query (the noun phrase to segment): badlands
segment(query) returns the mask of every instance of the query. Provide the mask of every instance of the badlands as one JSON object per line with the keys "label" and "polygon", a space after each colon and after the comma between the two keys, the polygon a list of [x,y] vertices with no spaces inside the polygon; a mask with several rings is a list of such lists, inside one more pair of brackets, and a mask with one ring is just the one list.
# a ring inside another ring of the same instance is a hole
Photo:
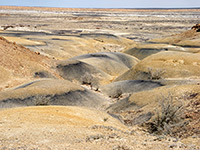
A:
{"label": "badlands", "polygon": [[84,9],[62,8],[18,7],[12,7],[0,6],[0,150],[7,150],[83,150],[87,149],[110,150],[119,150],[166,149],[195,150],[200,149],[200,28],[200,9]]}

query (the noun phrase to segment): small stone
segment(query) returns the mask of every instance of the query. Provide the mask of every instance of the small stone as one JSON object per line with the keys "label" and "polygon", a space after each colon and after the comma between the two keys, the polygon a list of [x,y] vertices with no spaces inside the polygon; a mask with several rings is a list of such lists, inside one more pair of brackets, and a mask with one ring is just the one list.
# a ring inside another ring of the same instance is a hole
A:
{"label": "small stone", "polygon": [[175,144],[173,144],[168,147],[170,148],[176,148],[178,146]]}
{"label": "small stone", "polygon": [[176,138],[175,138],[171,141],[176,142],[179,140]]}

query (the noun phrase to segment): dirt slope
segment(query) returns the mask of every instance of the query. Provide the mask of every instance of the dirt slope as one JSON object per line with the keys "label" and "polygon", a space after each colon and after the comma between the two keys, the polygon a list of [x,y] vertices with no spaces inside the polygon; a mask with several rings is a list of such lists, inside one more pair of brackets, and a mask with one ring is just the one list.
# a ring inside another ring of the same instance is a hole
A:
{"label": "dirt slope", "polygon": [[14,44],[16,43],[9,42],[3,38],[0,38],[0,69],[1,73],[0,78],[1,76],[0,83],[0,90],[6,87],[12,87],[21,83],[23,83],[29,81],[35,77],[40,72],[46,72],[46,74],[52,74],[53,77],[56,74],[50,69],[49,62],[50,64],[50,59],[44,56],[40,55],[39,55],[20,45]]}

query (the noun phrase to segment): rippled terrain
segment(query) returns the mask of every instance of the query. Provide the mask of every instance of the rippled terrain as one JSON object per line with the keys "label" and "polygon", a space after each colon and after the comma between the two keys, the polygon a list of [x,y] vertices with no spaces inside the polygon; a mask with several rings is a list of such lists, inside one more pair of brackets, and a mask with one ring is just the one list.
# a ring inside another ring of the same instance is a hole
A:
{"label": "rippled terrain", "polygon": [[167,149],[200,149],[200,58],[200,9],[84,9],[62,8],[6,7],[0,6],[0,149],[62,149],[74,150],[79,149],[123,150],[142,149]]}

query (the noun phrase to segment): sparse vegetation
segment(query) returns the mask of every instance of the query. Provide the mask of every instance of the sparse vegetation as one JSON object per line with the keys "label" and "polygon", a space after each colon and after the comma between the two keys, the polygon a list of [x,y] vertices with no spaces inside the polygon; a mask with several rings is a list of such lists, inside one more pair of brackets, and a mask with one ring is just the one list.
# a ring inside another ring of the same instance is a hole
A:
{"label": "sparse vegetation", "polygon": [[97,92],[98,88],[98,83],[97,79],[90,74],[89,73],[85,73],[81,78],[80,80],[82,84],[89,85],[91,88],[92,89],[96,90]]}
{"label": "sparse vegetation", "polygon": [[36,106],[49,105],[50,103],[50,101],[51,97],[49,96],[45,96],[39,95],[41,96],[37,95],[39,96],[35,96],[34,100],[35,98],[35,104]]}
{"label": "sparse vegetation", "polygon": [[113,146],[113,150],[131,150],[125,145],[118,145],[114,147]]}
{"label": "sparse vegetation", "polygon": [[148,68],[147,73],[149,75],[148,78],[150,80],[157,80],[162,79],[162,75],[166,72],[160,69],[155,69],[153,70],[152,68],[148,67],[147,70]]}
{"label": "sparse vegetation", "polygon": [[117,89],[114,95],[110,96],[113,98],[119,98],[123,93],[121,89]]}
{"label": "sparse vegetation", "polygon": [[109,119],[107,117],[102,120],[105,122]]}
{"label": "sparse vegetation", "polygon": [[151,133],[168,135],[175,136],[174,133],[174,129],[177,128],[182,128],[187,122],[183,119],[184,117],[184,109],[183,105],[178,98],[174,97],[172,94],[168,94],[168,96],[166,97],[162,96],[162,100],[160,102],[160,111],[159,109],[156,113],[156,117],[151,122],[147,123],[148,131]]}

